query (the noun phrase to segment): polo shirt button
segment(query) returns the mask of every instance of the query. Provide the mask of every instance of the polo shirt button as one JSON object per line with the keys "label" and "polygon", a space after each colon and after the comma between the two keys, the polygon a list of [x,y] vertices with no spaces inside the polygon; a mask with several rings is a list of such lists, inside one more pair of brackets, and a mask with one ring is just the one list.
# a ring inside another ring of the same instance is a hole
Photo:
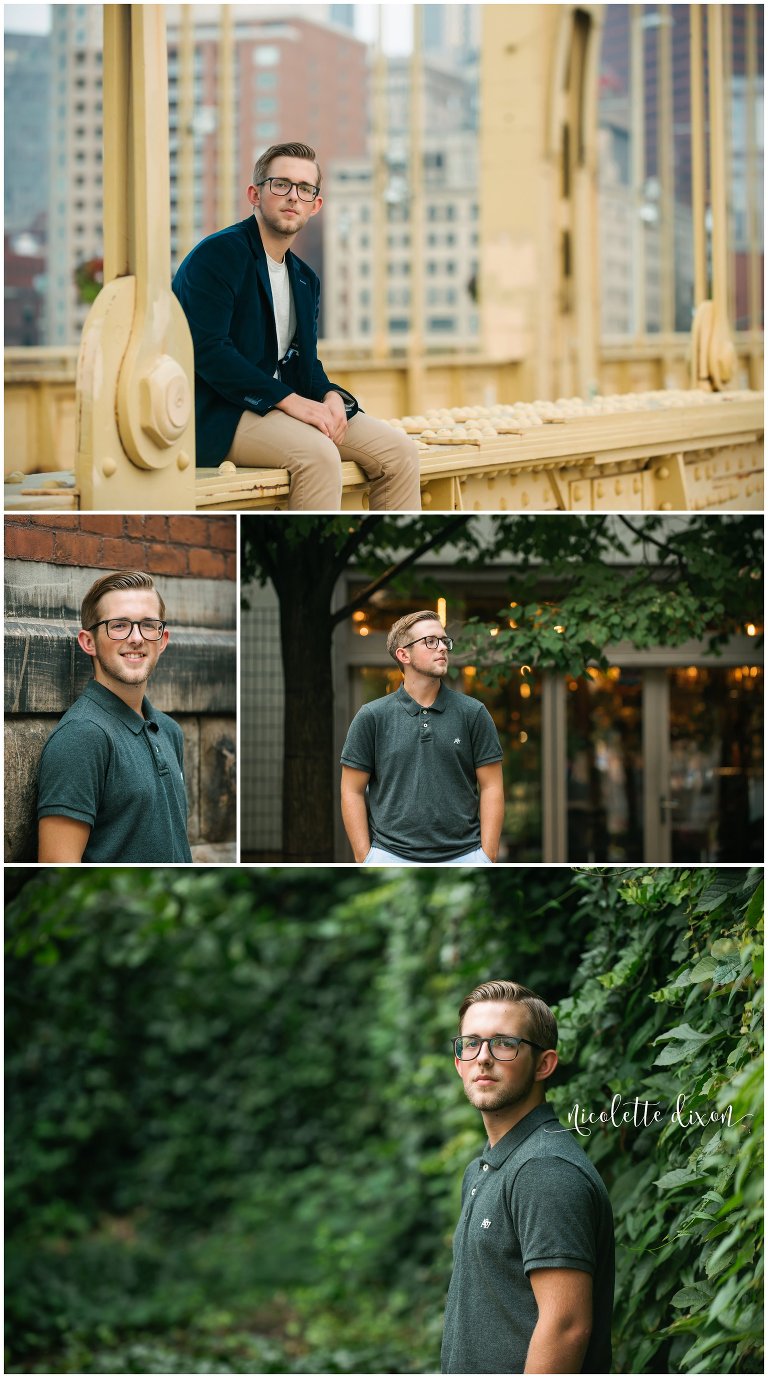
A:
{"label": "polo shirt button", "polygon": [[483,1168],[482,1169],[484,1172],[489,1170],[489,1165],[487,1164],[483,1164]]}
{"label": "polo shirt button", "polygon": [[473,1188],[471,1192],[472,1197],[473,1196],[476,1194],[477,1188]]}

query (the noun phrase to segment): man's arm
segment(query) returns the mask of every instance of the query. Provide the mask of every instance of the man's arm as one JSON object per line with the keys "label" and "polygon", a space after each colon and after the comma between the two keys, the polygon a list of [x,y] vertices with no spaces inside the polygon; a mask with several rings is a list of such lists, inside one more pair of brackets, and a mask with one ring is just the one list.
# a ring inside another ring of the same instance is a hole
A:
{"label": "man's arm", "polygon": [[363,862],[371,847],[365,793],[370,777],[370,773],[342,765],[341,795],[342,816],[345,828],[356,862]]}
{"label": "man's arm", "polygon": [[529,1343],[524,1372],[537,1374],[580,1373],[592,1330],[592,1278],[589,1273],[574,1269],[556,1268],[531,1270],[529,1278],[538,1308],[538,1318]]}
{"label": "man's arm", "polygon": [[81,862],[91,831],[91,826],[87,823],[64,816],[45,816],[39,820],[38,835],[38,862]]}
{"label": "man's arm", "polygon": [[500,838],[504,817],[504,801],[502,767],[501,761],[477,767],[476,772],[479,794],[479,812],[482,848],[491,861],[495,862],[497,858]]}

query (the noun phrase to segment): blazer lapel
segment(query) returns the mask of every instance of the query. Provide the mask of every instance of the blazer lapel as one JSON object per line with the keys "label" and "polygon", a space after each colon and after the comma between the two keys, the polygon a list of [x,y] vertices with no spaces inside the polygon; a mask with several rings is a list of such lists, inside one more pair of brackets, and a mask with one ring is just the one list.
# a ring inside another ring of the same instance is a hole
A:
{"label": "blazer lapel", "polygon": [[274,307],[267,263],[266,252],[263,246],[258,225],[254,216],[250,216],[247,220],[247,231],[255,258],[257,275],[262,290],[265,298],[265,314],[267,322],[267,327],[271,334],[276,358],[277,352],[277,339],[274,315]]}

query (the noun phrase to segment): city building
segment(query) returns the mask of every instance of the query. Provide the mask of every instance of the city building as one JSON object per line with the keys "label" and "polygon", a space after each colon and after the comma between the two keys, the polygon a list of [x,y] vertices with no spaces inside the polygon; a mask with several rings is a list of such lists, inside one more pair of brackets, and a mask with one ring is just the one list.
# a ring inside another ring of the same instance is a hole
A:
{"label": "city building", "polygon": [[[478,342],[477,68],[428,57],[423,64],[423,124],[419,186],[412,187],[409,136],[413,74],[408,58],[391,58],[386,66],[385,221],[379,236],[373,226],[382,219],[375,195],[372,157],[336,162],[328,186],[324,267],[326,289],[325,334],[330,340],[357,348],[370,347],[377,329],[383,329],[390,353],[403,349],[409,333],[418,327],[427,348],[457,348]],[[377,323],[375,272],[384,272],[385,320]],[[420,246],[414,245],[414,199],[419,198]],[[415,269],[420,277],[421,301],[415,301]],[[414,319],[414,307],[420,310],[420,320]]]}

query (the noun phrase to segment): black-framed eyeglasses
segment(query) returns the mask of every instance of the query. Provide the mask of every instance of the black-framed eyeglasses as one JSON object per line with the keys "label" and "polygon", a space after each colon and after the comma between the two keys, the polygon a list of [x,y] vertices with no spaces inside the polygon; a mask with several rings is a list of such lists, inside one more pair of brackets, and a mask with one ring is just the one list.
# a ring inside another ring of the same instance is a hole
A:
{"label": "black-framed eyeglasses", "polygon": [[148,641],[156,641],[161,639],[166,626],[165,622],[153,619],[143,619],[139,621],[124,619],[104,619],[86,629],[92,631],[101,625],[105,626],[107,635],[110,639],[121,640],[128,639],[131,635],[134,627],[137,627],[142,638]]}
{"label": "black-framed eyeglasses", "polygon": [[455,1056],[460,1060],[472,1060],[478,1057],[484,1044],[487,1044],[492,1057],[497,1060],[514,1060],[518,1055],[520,1045],[525,1044],[541,1051],[545,1050],[542,1046],[525,1038],[501,1035],[495,1035],[490,1038],[481,1038],[477,1036],[461,1036],[452,1041]]}
{"label": "black-framed eyeglasses", "polygon": [[319,188],[306,182],[292,182],[285,178],[275,177],[269,177],[255,185],[260,186],[268,185],[273,195],[280,196],[288,195],[295,185],[298,197],[305,202],[313,202],[319,194]]}
{"label": "black-framed eyeglasses", "polygon": [[413,645],[418,644],[418,642],[423,641],[428,649],[432,650],[436,649],[440,644],[444,645],[448,652],[452,651],[454,643],[452,638],[445,636],[424,636],[404,645],[401,649],[406,649]]}

